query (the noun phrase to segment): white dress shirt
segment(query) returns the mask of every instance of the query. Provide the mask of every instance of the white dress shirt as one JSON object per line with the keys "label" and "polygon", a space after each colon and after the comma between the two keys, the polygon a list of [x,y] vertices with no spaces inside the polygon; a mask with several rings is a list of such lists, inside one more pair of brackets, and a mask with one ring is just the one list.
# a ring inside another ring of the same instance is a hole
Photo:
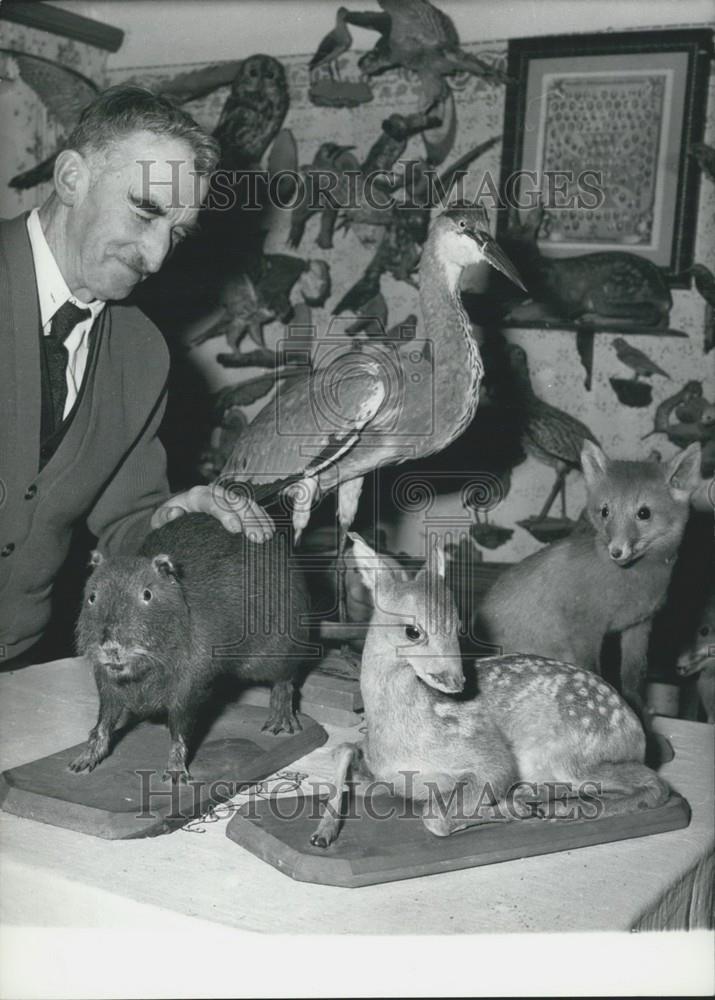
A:
{"label": "white dress shirt", "polygon": [[36,276],[41,323],[44,336],[50,335],[51,321],[58,310],[68,299],[82,309],[89,309],[91,315],[76,326],[64,342],[68,352],[68,362],[66,374],[67,394],[63,417],[67,416],[76,400],[85,370],[89,348],[89,334],[95,320],[104,307],[106,302],[96,299],[86,304],[71,295],[43,232],[37,209],[33,209],[27,219],[27,229],[32,251]]}

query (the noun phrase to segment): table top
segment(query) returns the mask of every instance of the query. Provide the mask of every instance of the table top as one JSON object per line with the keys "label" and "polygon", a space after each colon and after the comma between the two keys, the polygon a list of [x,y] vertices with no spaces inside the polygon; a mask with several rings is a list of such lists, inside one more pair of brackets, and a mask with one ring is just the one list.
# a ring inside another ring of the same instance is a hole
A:
{"label": "table top", "polygon": [[[187,917],[230,928],[277,933],[420,933],[443,934],[491,932],[627,930],[657,925],[665,897],[699,865],[712,860],[714,799],[713,726],[658,717],[655,728],[671,741],[676,756],[660,772],[690,803],[693,819],[687,829],[626,841],[359,889],[348,889],[295,882],[231,842],[225,835],[226,820],[194,825],[202,832],[178,832],[151,839],[110,842],[0,812],[0,882],[0,920],[4,925],[77,926],[138,926],[143,910],[164,913],[167,923]],[[0,674],[0,769],[4,770],[82,741],[96,718],[97,697],[90,669],[81,659],[71,659]],[[332,746],[359,737],[358,731],[327,726],[329,742],[289,768],[328,781],[333,775]]]}

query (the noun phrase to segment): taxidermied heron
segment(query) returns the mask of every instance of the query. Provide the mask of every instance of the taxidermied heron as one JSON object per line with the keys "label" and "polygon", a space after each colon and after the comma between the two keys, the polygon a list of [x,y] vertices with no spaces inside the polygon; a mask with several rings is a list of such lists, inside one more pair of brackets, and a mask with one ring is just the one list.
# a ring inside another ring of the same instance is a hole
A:
{"label": "taxidermied heron", "polygon": [[[340,532],[338,551],[341,565],[347,533],[356,514],[364,476],[379,467],[422,458],[442,451],[469,426],[477,407],[483,371],[481,355],[458,291],[464,268],[485,261],[524,288],[517,271],[489,233],[487,212],[481,207],[461,203],[449,208],[432,221],[421,259],[419,281],[422,321],[421,339],[352,343],[341,338],[339,344],[324,344],[325,355],[310,372],[274,397],[239,438],[219,482],[249,485],[254,498],[263,502],[279,493],[292,495],[296,541],[308,522],[311,508],[327,492],[337,487]],[[344,592],[340,586],[340,616],[344,620]]]}

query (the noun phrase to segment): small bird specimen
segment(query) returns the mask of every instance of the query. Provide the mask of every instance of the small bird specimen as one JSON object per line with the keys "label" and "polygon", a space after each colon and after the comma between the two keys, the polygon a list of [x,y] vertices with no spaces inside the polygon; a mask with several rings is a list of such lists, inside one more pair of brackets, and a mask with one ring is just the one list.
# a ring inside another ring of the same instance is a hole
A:
{"label": "small bird specimen", "polygon": [[534,391],[530,380],[527,355],[523,348],[513,343],[508,348],[509,363],[516,380],[519,394],[516,404],[524,416],[521,430],[523,451],[556,470],[556,480],[537,517],[537,521],[545,520],[559,492],[561,496],[562,516],[566,518],[565,491],[565,481],[569,471],[581,469],[580,457],[584,441],[598,442],[588,427],[576,418],[539,398]]}
{"label": "small bird specimen", "polygon": [[[300,245],[309,217],[321,211],[320,229],[316,242],[323,249],[331,249],[333,245],[333,234],[339,210],[335,206],[347,203],[349,175],[360,173],[360,163],[352,152],[354,145],[340,145],[333,142],[325,142],[319,146],[311,165],[302,166],[301,171],[305,180],[305,190],[292,211],[288,239],[288,245],[294,248]],[[321,182],[326,172],[334,175],[336,181],[329,198],[319,196]]]}
{"label": "small bird specimen", "polygon": [[629,344],[623,337],[616,337],[613,341],[613,346],[619,360],[633,371],[635,380],[641,377],[649,377],[656,374],[670,379],[670,375],[648,357],[645,353]]}
{"label": "small bird specimen", "polygon": [[237,355],[242,341],[247,334],[258,347],[264,349],[265,345],[262,327],[275,319],[275,313],[261,302],[251,278],[246,274],[240,274],[226,281],[222,289],[219,303],[224,310],[224,314],[218,322],[194,338],[191,346],[197,346],[214,337],[225,336],[233,353]]}
{"label": "small bird specimen", "polygon": [[347,8],[340,6],[336,13],[335,26],[321,41],[309,64],[309,69],[312,74],[323,67],[327,67],[331,75],[335,72],[339,77],[339,70],[338,59],[352,46],[352,38],[346,23]]}

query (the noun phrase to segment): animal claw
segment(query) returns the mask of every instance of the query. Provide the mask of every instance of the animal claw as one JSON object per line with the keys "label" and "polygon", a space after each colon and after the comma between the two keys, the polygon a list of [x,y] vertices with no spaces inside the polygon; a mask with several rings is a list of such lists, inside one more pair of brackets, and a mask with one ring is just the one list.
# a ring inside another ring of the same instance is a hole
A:
{"label": "animal claw", "polygon": [[310,838],[311,845],[324,849],[328,847],[329,843],[327,839],[322,835],[317,834],[313,834]]}

